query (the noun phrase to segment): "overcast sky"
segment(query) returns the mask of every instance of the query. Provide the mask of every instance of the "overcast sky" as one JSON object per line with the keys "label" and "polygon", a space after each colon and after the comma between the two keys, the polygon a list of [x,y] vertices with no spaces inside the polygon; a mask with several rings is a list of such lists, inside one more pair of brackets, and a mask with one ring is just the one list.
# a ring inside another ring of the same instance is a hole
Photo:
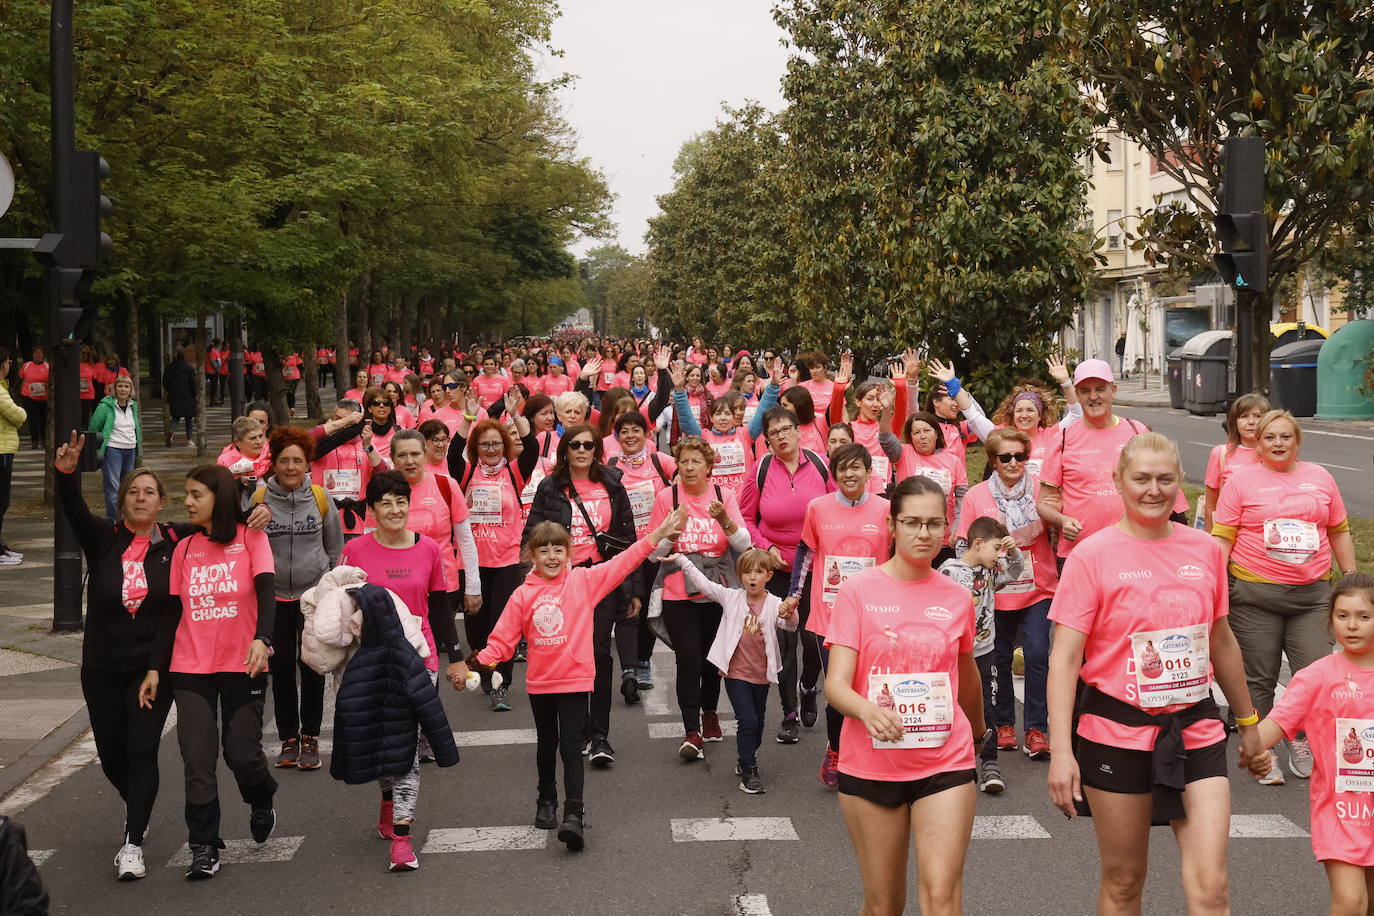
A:
{"label": "overcast sky", "polygon": [[[614,199],[615,240],[636,254],[643,251],[647,220],[657,212],[656,196],[672,189],[672,165],[683,142],[715,124],[724,103],[735,107],[750,99],[775,112],[783,106],[779,83],[788,54],[780,43],[783,35],[771,16],[772,0],[563,0],[563,15],[554,25],[552,45],[565,55],[543,62],[548,73],[567,72],[576,80],[564,93],[564,116],[577,135],[579,150],[606,174]],[[573,248],[578,255],[603,241],[582,239]]]}

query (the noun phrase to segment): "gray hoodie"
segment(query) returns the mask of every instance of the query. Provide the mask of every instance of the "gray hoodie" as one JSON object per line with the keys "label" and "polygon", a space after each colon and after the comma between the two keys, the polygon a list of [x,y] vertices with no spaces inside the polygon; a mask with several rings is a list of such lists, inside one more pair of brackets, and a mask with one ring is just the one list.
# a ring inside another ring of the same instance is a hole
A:
{"label": "gray hoodie", "polygon": [[261,501],[271,509],[272,519],[266,530],[275,563],[275,595],[280,600],[298,600],[306,590],[314,586],[323,574],[337,563],[344,543],[339,514],[332,501],[326,498],[326,515],[321,519],[316,498],[311,487],[311,477],[307,474],[303,483],[294,491],[285,490],[274,477],[269,477],[260,489],[265,491]]}

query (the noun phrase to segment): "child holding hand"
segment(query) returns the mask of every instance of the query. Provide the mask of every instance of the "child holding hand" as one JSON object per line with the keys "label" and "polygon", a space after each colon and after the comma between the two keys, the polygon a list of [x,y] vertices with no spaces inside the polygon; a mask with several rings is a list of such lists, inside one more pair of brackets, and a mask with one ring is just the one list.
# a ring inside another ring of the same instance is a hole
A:
{"label": "child holding hand", "polygon": [[[581,567],[571,567],[572,545],[569,530],[551,520],[534,525],[524,547],[533,568],[509,599],[484,648],[470,656],[467,663],[475,669],[487,671],[513,656],[522,636],[527,643],[526,688],[535,722],[538,792],[535,826],[544,829],[558,828],[558,839],[574,851],[584,848],[584,773],[581,746],[587,726],[590,694],[595,682],[593,631],[595,606],[646,560],[661,541],[676,541],[686,522],[686,509],[678,508],[642,539],[604,563]],[[557,819],[556,760],[561,755],[564,766],[565,806],[561,827]]]}
{"label": "child holding hand", "polygon": [[736,570],[743,588],[730,588],[711,581],[694,564],[678,553],[668,558],[683,572],[689,592],[699,592],[722,607],[723,614],[706,659],[723,674],[725,688],[736,715],[739,789],[748,794],[765,793],[757,763],[757,752],[762,739],[769,684],[776,684],[781,664],[776,627],[796,631],[798,598],[779,599],[766,589],[774,568],[771,556],[763,550],[752,548],[743,552],[736,562]]}
{"label": "child holding hand", "polygon": [[[1323,863],[1331,886],[1331,916],[1363,916],[1374,911],[1374,576],[1357,572],[1344,575],[1332,589],[1329,625],[1340,650],[1298,671],[1258,729],[1261,745],[1265,752],[1239,762],[1257,777],[1267,774],[1272,764],[1268,750],[1282,740],[1306,732],[1315,759],[1310,788],[1311,839],[1315,858]],[[1252,724],[1237,718],[1237,725]]]}
{"label": "child holding hand", "polygon": [[[1024,560],[1018,547],[1006,528],[999,520],[988,515],[972,520],[967,531],[963,555],[945,561],[938,570],[969,589],[974,600],[975,630],[973,655],[980,672],[985,719],[990,724],[995,721],[994,708],[997,696],[997,673],[994,665],[995,625],[995,592],[1020,579],[1023,569]],[[999,794],[1006,788],[997,759],[998,747],[995,740],[982,742],[979,764],[979,790],[989,794]]]}

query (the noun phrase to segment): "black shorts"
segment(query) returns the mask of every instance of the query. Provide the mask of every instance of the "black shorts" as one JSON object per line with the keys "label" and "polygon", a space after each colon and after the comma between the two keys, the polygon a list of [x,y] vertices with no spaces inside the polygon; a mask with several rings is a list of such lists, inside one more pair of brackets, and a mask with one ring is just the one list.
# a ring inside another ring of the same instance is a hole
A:
{"label": "black shorts", "polygon": [[[1152,754],[1148,751],[1125,749],[1099,744],[1079,737],[1077,751],[1081,782],[1085,785],[1102,791],[1125,794],[1150,794],[1152,790]],[[1224,739],[1212,745],[1187,751],[1184,767],[1185,782],[1190,783],[1201,779],[1227,775],[1227,741]]]}
{"label": "black shorts", "polygon": [[840,773],[838,787],[840,793],[855,796],[885,807],[894,808],[911,805],[921,798],[974,781],[976,777],[974,768],[939,773],[921,779],[902,781],[890,781],[872,780]]}

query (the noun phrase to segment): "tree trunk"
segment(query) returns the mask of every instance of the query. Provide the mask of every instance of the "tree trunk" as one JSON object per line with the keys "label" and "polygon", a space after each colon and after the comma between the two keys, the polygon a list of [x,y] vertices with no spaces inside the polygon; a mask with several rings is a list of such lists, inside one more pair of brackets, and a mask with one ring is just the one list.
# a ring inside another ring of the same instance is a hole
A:
{"label": "tree trunk", "polygon": [[323,416],[319,384],[319,373],[317,360],[313,354],[309,354],[304,360],[302,367],[305,393],[305,410],[308,417],[322,422]]}
{"label": "tree trunk", "polygon": [[141,330],[137,299],[130,289],[125,287],[123,291],[128,310],[127,321],[128,352],[126,356],[128,370],[134,382],[136,396],[142,398],[140,338]]}
{"label": "tree trunk", "polygon": [[195,336],[194,353],[189,355],[194,358],[193,366],[196,378],[196,434],[195,441],[197,458],[205,458],[208,453],[206,397],[206,382],[203,355],[206,351],[206,313],[202,307],[198,311],[197,326]]}
{"label": "tree trunk", "polygon": [[336,400],[342,400],[345,394],[352,386],[353,379],[349,361],[348,306],[348,292],[346,287],[340,294],[336,312],[335,343],[335,380]]}
{"label": "tree trunk", "polygon": [[411,347],[414,342],[412,338],[413,328],[411,318],[414,305],[404,293],[397,300],[398,316],[398,329],[396,349],[410,361],[412,357]]}
{"label": "tree trunk", "polygon": [[273,428],[286,424],[289,415],[285,398],[285,387],[281,369],[281,357],[274,347],[263,347],[264,365],[268,388],[269,417]]}
{"label": "tree trunk", "polygon": [[371,303],[371,271],[364,271],[361,281],[361,288],[359,300],[359,334],[358,338],[359,356],[359,368],[365,367],[370,360],[373,348],[372,335],[373,321],[370,313]]}

